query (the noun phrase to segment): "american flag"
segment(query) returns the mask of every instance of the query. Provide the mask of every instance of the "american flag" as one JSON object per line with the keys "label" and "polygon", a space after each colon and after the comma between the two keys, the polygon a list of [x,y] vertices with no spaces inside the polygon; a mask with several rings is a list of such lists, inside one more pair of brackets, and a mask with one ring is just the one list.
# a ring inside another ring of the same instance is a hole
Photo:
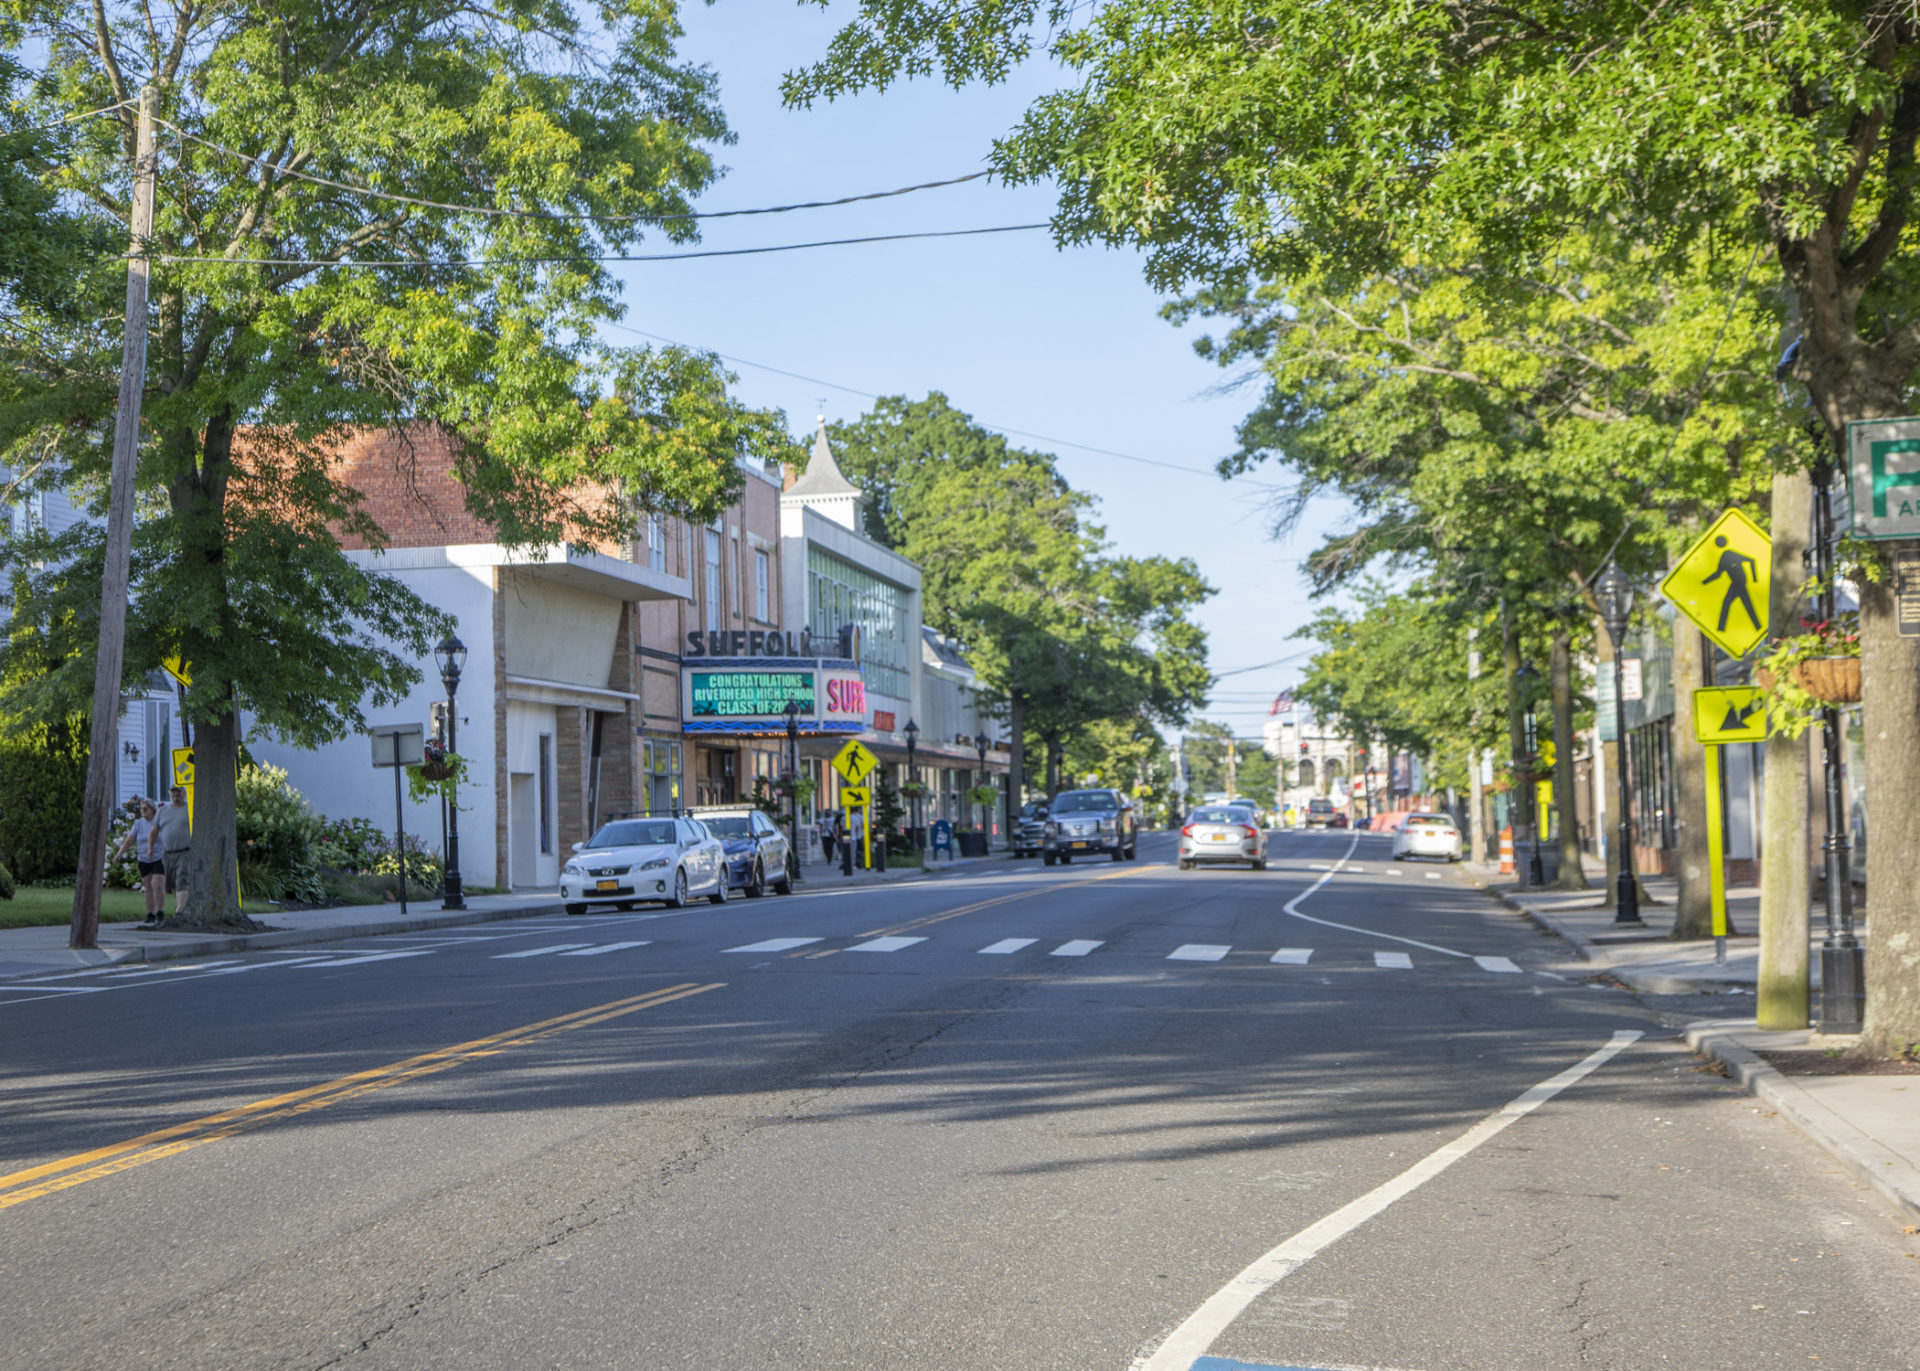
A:
{"label": "american flag", "polygon": [[1269,712],[1271,716],[1293,712],[1294,708],[1293,696],[1291,690],[1283,690],[1275,697]]}

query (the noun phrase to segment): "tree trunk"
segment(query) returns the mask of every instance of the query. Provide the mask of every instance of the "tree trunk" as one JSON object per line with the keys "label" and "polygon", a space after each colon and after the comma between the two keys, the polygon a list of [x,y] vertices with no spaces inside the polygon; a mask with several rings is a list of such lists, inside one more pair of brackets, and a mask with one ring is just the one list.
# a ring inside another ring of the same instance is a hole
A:
{"label": "tree trunk", "polygon": [[1672,935],[1674,939],[1696,939],[1712,936],[1710,863],[1721,859],[1722,854],[1709,852],[1707,843],[1705,753],[1696,737],[1693,719],[1693,690],[1705,683],[1704,636],[1691,623],[1676,617],[1673,628],[1673,687],[1675,711],[1672,723],[1672,749],[1675,783],[1678,892]]}
{"label": "tree trunk", "polygon": [[1485,792],[1481,777],[1480,760],[1477,749],[1470,742],[1466,752],[1469,781],[1469,829],[1470,845],[1468,855],[1470,860],[1480,863],[1491,861],[1486,819]]}
{"label": "tree trunk", "polygon": [[[1771,736],[1763,746],[1759,955],[1756,1020],[1760,1028],[1778,1032],[1810,1026],[1809,911],[1811,894],[1809,845],[1810,815],[1808,749],[1805,740]],[[1771,515],[1772,565],[1769,634],[1775,638],[1797,634],[1802,614],[1803,557],[1809,542],[1812,492],[1810,478],[1803,472],[1777,474],[1772,483]]]}
{"label": "tree trunk", "polygon": [[1874,1056],[1892,1056],[1920,1039],[1920,906],[1910,897],[1913,856],[1920,851],[1920,737],[1920,649],[1897,634],[1892,591],[1887,579],[1875,583],[1863,580],[1861,586],[1862,693],[1869,836],[1865,857],[1870,935],[1866,944],[1866,1007],[1861,1049]]}
{"label": "tree trunk", "polygon": [[237,719],[231,710],[217,721],[203,721],[196,731],[194,762],[193,840],[186,867],[188,899],[179,922],[198,927],[230,927],[251,925],[241,911],[237,886],[236,791]]}
{"label": "tree trunk", "polygon": [[1025,722],[1027,706],[1023,695],[1016,691],[1009,694],[1010,755],[1009,764],[1008,802],[1011,810],[1007,830],[1010,837],[1015,831],[1013,815],[1024,802],[1025,776]]}
{"label": "tree trunk", "polygon": [[1583,869],[1578,827],[1570,633],[1563,624],[1556,624],[1550,643],[1550,686],[1555,755],[1553,786],[1559,829],[1559,869],[1554,888],[1565,890],[1584,890],[1590,887]]}
{"label": "tree trunk", "polygon": [[1528,886],[1530,873],[1525,856],[1525,839],[1530,835],[1526,822],[1533,808],[1530,776],[1522,774],[1521,769],[1526,753],[1524,712],[1519,697],[1518,674],[1521,664],[1521,654],[1509,611],[1503,598],[1501,605],[1501,619],[1503,666],[1505,673],[1510,753],[1513,778],[1512,803],[1509,810],[1514,842],[1516,886],[1523,889]]}

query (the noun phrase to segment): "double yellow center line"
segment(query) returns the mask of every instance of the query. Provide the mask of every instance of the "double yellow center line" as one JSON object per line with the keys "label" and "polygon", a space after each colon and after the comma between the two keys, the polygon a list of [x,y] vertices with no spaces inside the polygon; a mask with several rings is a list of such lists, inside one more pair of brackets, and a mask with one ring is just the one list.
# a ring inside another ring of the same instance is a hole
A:
{"label": "double yellow center line", "polygon": [[156,1161],[277,1121],[302,1115],[562,1033],[721,988],[725,983],[688,982],[578,1011],[440,1049],[227,1110],[0,1177],[0,1210]]}

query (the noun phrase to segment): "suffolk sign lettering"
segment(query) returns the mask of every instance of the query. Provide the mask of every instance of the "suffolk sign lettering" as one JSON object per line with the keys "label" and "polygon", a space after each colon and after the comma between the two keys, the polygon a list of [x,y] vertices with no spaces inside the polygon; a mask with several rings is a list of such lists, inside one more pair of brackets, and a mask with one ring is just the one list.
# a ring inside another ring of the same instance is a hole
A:
{"label": "suffolk sign lettering", "polygon": [[831,638],[815,638],[808,628],[797,631],[775,629],[690,631],[685,636],[682,658],[837,658],[859,661],[859,635],[856,627],[848,626]]}

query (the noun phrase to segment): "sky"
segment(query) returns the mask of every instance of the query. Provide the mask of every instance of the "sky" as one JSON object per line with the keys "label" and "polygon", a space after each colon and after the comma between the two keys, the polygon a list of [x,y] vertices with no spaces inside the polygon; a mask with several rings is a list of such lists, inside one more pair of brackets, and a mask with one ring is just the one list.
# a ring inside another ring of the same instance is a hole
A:
{"label": "sky", "polygon": [[[605,340],[623,345],[664,338],[728,356],[744,402],[784,409],[797,434],[865,412],[873,395],[942,393],[984,425],[1010,430],[1017,445],[1054,453],[1069,483],[1098,497],[1098,517],[1118,553],[1191,557],[1218,592],[1199,612],[1219,682],[1204,716],[1256,737],[1274,695],[1293,682],[1311,647],[1288,636],[1313,614],[1298,562],[1340,510],[1316,505],[1289,542],[1273,541],[1271,499],[1286,477],[1269,469],[1229,484],[1212,472],[1258,390],[1221,391],[1230,375],[1193,354],[1194,335],[1163,322],[1134,252],[1056,248],[1045,230],[621,266],[628,314]],[[784,204],[940,181],[983,169],[989,145],[1058,74],[1045,66],[1017,73],[1009,86],[955,91],[926,80],[797,112],[780,104],[781,74],[820,56],[847,6],[784,5],[775,0],[722,0],[685,7],[683,55],[714,67],[736,143],[718,153],[729,172],[698,204],[703,211]],[[1053,189],[978,181],[845,207],[708,222],[699,248],[735,248],[859,236],[1044,223],[1052,213]],[[1069,442],[1149,460],[1131,461],[1074,448]],[[675,251],[660,240],[635,251]]]}

